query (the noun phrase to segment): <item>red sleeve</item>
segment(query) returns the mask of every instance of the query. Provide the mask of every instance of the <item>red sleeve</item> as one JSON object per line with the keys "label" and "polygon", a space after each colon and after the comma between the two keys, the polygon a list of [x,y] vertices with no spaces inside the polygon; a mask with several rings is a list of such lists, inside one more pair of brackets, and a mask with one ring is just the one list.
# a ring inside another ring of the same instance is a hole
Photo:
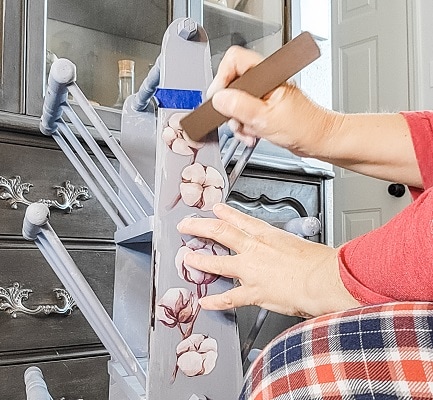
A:
{"label": "red sleeve", "polygon": [[433,186],[433,111],[421,111],[419,112],[403,112],[401,113],[405,118],[410,129],[411,135],[423,181],[424,190]]}
{"label": "red sleeve", "polygon": [[424,301],[433,301],[433,112],[403,112],[411,131],[412,138],[423,180],[425,191],[411,190],[416,200],[385,225],[347,243],[340,248],[339,257],[340,275],[345,286],[352,295],[359,301],[364,304],[382,303],[395,300]]}

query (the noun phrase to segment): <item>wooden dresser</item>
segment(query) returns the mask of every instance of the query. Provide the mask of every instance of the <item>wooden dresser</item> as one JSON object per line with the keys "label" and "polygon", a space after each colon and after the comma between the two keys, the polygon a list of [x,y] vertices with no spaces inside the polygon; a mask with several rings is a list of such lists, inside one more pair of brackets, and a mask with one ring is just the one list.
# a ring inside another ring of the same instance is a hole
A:
{"label": "wooden dresser", "polygon": [[36,134],[0,131],[0,323],[2,335],[0,343],[0,400],[22,400],[26,398],[23,376],[25,369],[31,365],[37,365],[42,370],[53,399],[64,398],[68,400],[108,400],[107,353],[95,334],[34,244],[23,239],[21,233],[22,222],[27,204],[44,198],[51,206],[51,224],[105,307],[111,313],[114,276],[115,247],[113,241],[114,226],[97,201],[87,190],[81,178],[51,138]]}

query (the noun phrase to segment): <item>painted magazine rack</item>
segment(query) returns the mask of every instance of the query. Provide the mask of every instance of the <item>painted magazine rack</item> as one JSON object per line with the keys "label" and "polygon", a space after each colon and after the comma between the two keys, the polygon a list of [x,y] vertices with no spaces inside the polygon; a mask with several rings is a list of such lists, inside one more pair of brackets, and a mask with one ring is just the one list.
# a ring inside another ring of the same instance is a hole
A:
{"label": "painted magazine rack", "polygon": [[[202,310],[198,302],[202,296],[227,290],[233,283],[224,278],[194,270],[183,262],[184,253],[196,251],[211,254],[227,254],[228,250],[209,240],[179,235],[175,226],[186,216],[201,218],[213,217],[211,206],[226,199],[255,148],[240,148],[240,142],[233,138],[228,145],[229,133],[219,136],[216,130],[208,135],[205,142],[193,142],[181,128],[179,122],[184,115],[199,106],[212,78],[208,37],[203,28],[190,18],[174,20],[167,30],[163,40],[161,54],[136,94],[128,97],[123,107],[120,144],[104,124],[76,83],[76,67],[70,60],[58,59],[51,67],[40,126],[41,132],[53,138],[82,177],[90,190],[116,225],[114,236],[116,251],[113,314],[111,319],[49,223],[49,209],[42,203],[33,203],[28,207],[23,224],[23,234],[26,239],[34,241],[109,353],[110,400],[222,400],[234,398],[239,393],[242,377],[242,359],[246,358],[266,316],[266,311],[262,310],[244,345],[240,348],[234,311],[219,312]],[[28,400],[51,400],[40,370],[31,367],[25,377]],[[97,134],[115,157],[120,168],[115,168],[91,133],[68,102],[69,95],[81,109]],[[305,218],[289,221],[287,230],[307,236],[317,235],[320,226],[317,219]],[[231,161],[233,165],[229,176],[224,172]]]}
{"label": "painted magazine rack", "polygon": [[[204,143],[191,142],[179,126],[179,119],[200,104],[202,95],[212,80],[209,45],[206,32],[190,18],[173,21],[164,37],[161,54],[137,93],[126,100],[122,113],[121,144],[116,140],[104,124],[77,85],[75,65],[67,59],[58,59],[51,68],[40,126],[42,133],[53,138],[77,170],[117,227],[115,234],[116,251],[113,317],[109,316],[50,225],[48,208],[43,203],[34,203],[28,207],[23,225],[23,236],[34,241],[112,357],[108,367],[110,378],[110,399],[186,400],[234,398],[239,391],[242,377],[241,354],[234,312],[210,312],[199,309],[198,299],[206,294],[227,290],[233,283],[220,277],[193,270],[183,263],[183,253],[196,251],[223,255],[227,250],[216,243],[198,238],[182,237],[176,230],[177,223],[186,216],[212,217],[212,205],[224,200],[245,166],[253,149],[243,151],[228,178],[224,170],[233,157],[240,142],[234,141],[222,160],[217,130],[210,134]],[[114,168],[90,132],[67,101],[71,95],[118,162],[119,169]],[[33,371],[28,376],[27,386],[48,392],[41,382],[43,376]],[[91,149],[86,151],[77,136]],[[154,102],[158,104],[157,118]]]}

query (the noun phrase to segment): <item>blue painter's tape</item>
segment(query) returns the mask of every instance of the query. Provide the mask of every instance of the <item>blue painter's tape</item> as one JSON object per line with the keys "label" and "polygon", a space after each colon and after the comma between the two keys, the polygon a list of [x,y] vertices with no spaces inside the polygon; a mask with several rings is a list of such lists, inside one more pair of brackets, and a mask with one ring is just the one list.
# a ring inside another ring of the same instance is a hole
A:
{"label": "blue painter's tape", "polygon": [[202,102],[202,92],[197,90],[185,90],[177,89],[157,88],[154,96],[157,100],[159,109],[160,108],[181,109],[190,110],[197,108]]}

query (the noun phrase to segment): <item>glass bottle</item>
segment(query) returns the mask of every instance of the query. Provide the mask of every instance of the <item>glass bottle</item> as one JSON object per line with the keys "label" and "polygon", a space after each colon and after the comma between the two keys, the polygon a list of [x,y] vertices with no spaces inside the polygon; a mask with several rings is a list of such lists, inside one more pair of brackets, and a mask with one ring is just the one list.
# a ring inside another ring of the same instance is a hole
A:
{"label": "glass bottle", "polygon": [[227,7],[227,1],[225,0],[211,0],[211,2],[222,6]]}
{"label": "glass bottle", "polygon": [[113,107],[116,108],[121,109],[125,100],[129,95],[133,94],[135,89],[134,80],[134,68],[135,62],[132,60],[119,60],[118,63],[119,72],[118,77],[118,97]]}

